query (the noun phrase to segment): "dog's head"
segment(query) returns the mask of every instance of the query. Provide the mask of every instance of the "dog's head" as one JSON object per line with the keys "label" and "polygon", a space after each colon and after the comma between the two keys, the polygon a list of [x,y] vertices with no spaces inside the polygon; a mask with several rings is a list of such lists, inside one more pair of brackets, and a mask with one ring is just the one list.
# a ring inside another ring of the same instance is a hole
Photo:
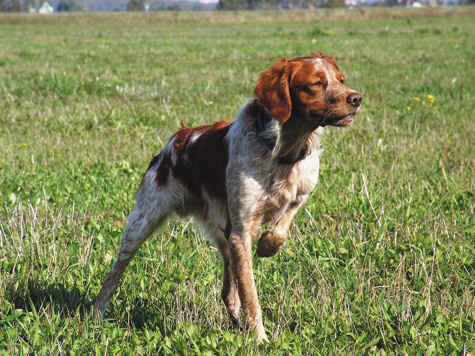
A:
{"label": "dog's head", "polygon": [[308,57],[301,57],[290,60],[281,59],[272,67],[262,72],[255,89],[254,94],[259,102],[275,120],[283,123],[291,117],[296,117],[305,120],[316,126],[324,126],[328,125],[339,126],[346,126],[352,123],[354,115],[358,112],[363,99],[360,94],[344,85],[344,78],[333,58],[319,53],[313,53]]}

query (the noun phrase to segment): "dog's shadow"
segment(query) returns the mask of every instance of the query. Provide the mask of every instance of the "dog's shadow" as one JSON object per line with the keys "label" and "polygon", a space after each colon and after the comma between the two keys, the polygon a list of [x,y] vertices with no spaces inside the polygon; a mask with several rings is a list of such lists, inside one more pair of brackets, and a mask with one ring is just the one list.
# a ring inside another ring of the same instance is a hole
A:
{"label": "dog's shadow", "polygon": [[[83,320],[95,317],[92,311],[93,301],[93,297],[88,289],[81,289],[76,286],[68,286],[61,283],[56,283],[46,284],[34,281],[30,281],[26,284],[8,288],[5,295],[7,300],[11,305],[13,309],[20,309],[26,312],[32,312],[37,315],[41,316],[43,310],[49,310],[60,318],[74,317],[79,316]],[[148,300],[139,298],[131,301],[130,309],[120,305],[115,306],[111,305],[106,311],[103,318],[108,319],[114,319],[120,324],[126,323],[131,326],[137,329],[148,328],[164,328],[163,322],[157,322],[156,318],[151,318],[160,306],[150,304]]]}
{"label": "dog's shadow", "polygon": [[14,309],[21,309],[27,312],[39,313],[43,309],[50,308],[61,317],[71,316],[79,312],[83,316],[91,310],[92,303],[87,292],[81,290],[77,287],[68,287],[61,283],[56,283],[46,284],[34,281],[29,281],[28,283],[14,287],[7,288],[6,293],[6,298],[10,303]]}

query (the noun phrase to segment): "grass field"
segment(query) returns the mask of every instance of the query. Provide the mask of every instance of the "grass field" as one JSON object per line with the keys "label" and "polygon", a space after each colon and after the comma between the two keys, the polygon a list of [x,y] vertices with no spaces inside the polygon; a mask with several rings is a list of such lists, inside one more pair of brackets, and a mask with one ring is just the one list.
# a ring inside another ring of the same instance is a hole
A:
{"label": "grass field", "polygon": [[[356,11],[332,12],[299,23],[273,12],[274,22],[260,21],[258,14],[228,13],[204,24],[182,20],[172,24],[138,15],[123,15],[117,24],[94,15],[0,17],[0,355],[252,355],[475,355],[475,100],[475,35],[473,7],[449,10],[408,11],[393,19],[390,11],[367,10],[363,19]],[[91,306],[116,255],[127,215],[132,211],[136,190],[152,156],[157,154],[181,123],[188,126],[233,119],[238,107],[250,97],[259,72],[279,58],[306,55],[316,50],[335,56],[351,87],[359,91],[366,100],[352,128],[329,128],[325,134],[320,181],[305,208],[296,216],[285,249],[272,259],[254,259],[256,281],[270,343],[256,347],[250,335],[234,328],[220,299],[222,265],[216,252],[187,221],[171,221],[163,232],[149,240],[130,264],[101,324],[90,318]],[[228,19],[237,16],[252,16],[245,21]]]}

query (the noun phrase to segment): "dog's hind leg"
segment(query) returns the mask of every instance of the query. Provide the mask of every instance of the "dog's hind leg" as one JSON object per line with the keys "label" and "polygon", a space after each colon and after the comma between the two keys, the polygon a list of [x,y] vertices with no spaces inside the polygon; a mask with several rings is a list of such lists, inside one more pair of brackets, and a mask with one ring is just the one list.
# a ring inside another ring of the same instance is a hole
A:
{"label": "dog's hind leg", "polygon": [[223,301],[233,321],[238,324],[239,322],[241,304],[238,291],[237,278],[233,268],[232,267],[232,262],[228,238],[225,231],[215,224],[205,220],[198,219],[202,228],[210,241],[218,250],[222,259],[224,267],[223,280],[221,295]]}
{"label": "dog's hind leg", "polygon": [[232,265],[233,261],[232,260],[228,240],[220,240],[218,243],[218,248],[220,252],[223,262],[224,267],[223,282],[221,296],[224,302],[233,321],[237,323],[239,322],[241,303],[238,292],[237,277],[234,270]]}
{"label": "dog's hind leg", "polygon": [[238,291],[237,278],[232,265],[232,261],[229,249],[227,245],[225,250],[220,252],[222,257],[224,266],[223,283],[221,296],[224,302],[233,321],[237,323],[239,322],[241,303]]}
{"label": "dog's hind leg", "polygon": [[153,234],[165,220],[171,211],[169,202],[170,188],[164,187],[158,187],[153,181],[147,180],[147,173],[137,195],[135,209],[129,217],[127,225],[121,241],[121,246],[117,258],[105,280],[96,300],[94,304],[94,311],[99,314],[103,312],[117,287],[123,272],[145,240]]}

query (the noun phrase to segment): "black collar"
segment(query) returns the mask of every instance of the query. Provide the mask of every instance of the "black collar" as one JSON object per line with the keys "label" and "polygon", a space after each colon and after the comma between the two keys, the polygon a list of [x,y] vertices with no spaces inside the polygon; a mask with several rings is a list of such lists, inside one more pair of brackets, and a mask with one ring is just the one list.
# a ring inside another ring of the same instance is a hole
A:
{"label": "black collar", "polygon": [[[258,135],[271,152],[275,149],[276,142],[272,140],[264,135],[265,129],[264,125],[262,121],[262,108],[260,108],[256,122],[257,130]],[[307,155],[312,152],[308,152],[308,146],[306,145],[301,151],[299,155],[296,159],[292,159],[292,154],[284,154],[280,153],[277,157],[278,163],[283,164],[294,164],[304,159]]]}

